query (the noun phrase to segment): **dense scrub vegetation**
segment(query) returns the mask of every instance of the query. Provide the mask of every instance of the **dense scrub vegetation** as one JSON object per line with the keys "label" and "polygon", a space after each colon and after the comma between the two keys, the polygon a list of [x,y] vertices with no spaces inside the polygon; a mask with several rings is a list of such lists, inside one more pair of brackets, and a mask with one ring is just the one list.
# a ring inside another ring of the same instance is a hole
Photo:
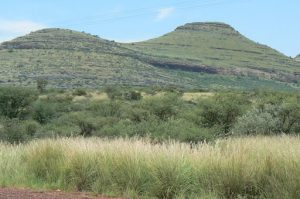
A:
{"label": "dense scrub vegetation", "polygon": [[108,195],[122,196],[126,198],[191,199],[292,199],[299,198],[300,177],[299,173],[300,157],[300,137],[278,136],[276,137],[260,137],[220,140],[213,144],[190,145],[173,142],[161,144],[154,144],[150,141],[131,139],[106,140],[93,138],[63,139],[34,141],[27,144],[22,144],[17,147],[10,145],[0,144],[0,186],[14,186],[56,189],[74,191],[86,191]]}
{"label": "dense scrub vegetation", "polygon": [[[245,92],[232,91],[228,92],[209,93],[205,92],[191,93],[173,88],[165,89],[137,89],[108,87],[100,91],[92,91],[81,89],[77,89],[73,91],[49,91],[28,89],[11,87],[1,87],[0,92],[0,111],[1,115],[0,126],[0,139],[12,143],[22,142],[37,138],[55,137],[60,136],[68,137],[81,136],[88,137],[93,136],[110,138],[121,137],[147,137],[157,142],[170,139],[174,139],[184,142],[196,143],[230,136],[249,135],[255,135],[296,134],[300,133],[300,94],[251,91]],[[191,98],[192,94],[197,94],[198,98]]]}

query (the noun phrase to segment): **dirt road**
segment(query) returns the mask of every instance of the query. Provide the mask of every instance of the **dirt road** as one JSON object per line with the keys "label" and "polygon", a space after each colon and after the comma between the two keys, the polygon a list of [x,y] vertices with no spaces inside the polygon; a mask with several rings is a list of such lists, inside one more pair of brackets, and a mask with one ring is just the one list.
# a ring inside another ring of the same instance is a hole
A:
{"label": "dirt road", "polygon": [[51,192],[45,191],[36,191],[24,189],[16,189],[4,188],[0,188],[0,199],[122,199],[120,198],[115,198],[100,196],[95,196],[90,194],[78,193],[67,193],[59,191],[49,191]]}

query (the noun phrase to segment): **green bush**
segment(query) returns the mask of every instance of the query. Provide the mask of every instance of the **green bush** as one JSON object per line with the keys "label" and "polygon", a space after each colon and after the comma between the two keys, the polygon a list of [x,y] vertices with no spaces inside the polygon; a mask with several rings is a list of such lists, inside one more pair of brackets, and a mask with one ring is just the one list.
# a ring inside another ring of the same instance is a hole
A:
{"label": "green bush", "polygon": [[239,118],[236,124],[233,129],[233,134],[242,135],[256,135],[260,134],[265,135],[271,135],[277,133],[275,132],[280,133],[279,128],[279,123],[280,121],[278,117],[276,117],[276,107],[273,105],[270,105],[266,106],[264,111],[255,108]]}
{"label": "green bush", "polygon": [[160,123],[156,126],[155,127],[154,132],[152,132],[152,136],[151,136],[153,139],[160,138],[164,140],[172,139],[173,140],[178,140],[182,142],[196,143],[205,141],[209,141],[213,139],[215,135],[213,131],[207,128],[200,128],[196,125],[193,123],[183,119],[171,119],[165,122],[161,123]]}
{"label": "green bush", "polygon": [[35,120],[41,124],[45,124],[55,117],[56,115],[57,117],[57,113],[55,108],[55,104],[52,104],[46,101],[38,101],[34,104],[33,109],[33,116],[32,116],[34,120]]}
{"label": "green bush", "polygon": [[113,101],[105,101],[101,102],[96,102],[92,103],[88,109],[90,111],[98,115],[105,117],[120,117],[121,115],[121,105],[119,102]]}
{"label": "green bush", "polygon": [[109,99],[113,100],[120,99],[122,97],[122,93],[120,89],[121,88],[113,87],[106,87],[104,90],[108,96],[109,98]]}
{"label": "green bush", "polygon": [[72,94],[75,96],[86,96],[87,94],[87,93],[84,89],[76,88],[78,89],[74,90]]}
{"label": "green bush", "polygon": [[286,100],[285,100],[281,106],[278,115],[280,122],[280,130],[285,133],[300,133],[300,103],[299,105],[300,98],[291,98]]}
{"label": "green bush", "polygon": [[149,120],[151,116],[150,110],[146,110],[140,107],[130,106],[127,110],[123,112],[123,116],[131,121],[135,123],[138,123],[144,121]]}
{"label": "green bush", "polygon": [[135,101],[143,99],[142,98],[142,96],[140,92],[134,91],[127,91],[129,92],[125,92],[123,95],[123,98],[126,100],[132,101],[130,100],[137,100]]}
{"label": "green bush", "polygon": [[39,123],[35,122],[37,121],[28,120],[26,122],[25,120],[23,126],[26,133],[28,135],[31,137],[34,137],[35,135],[38,131],[40,127]]}
{"label": "green bush", "polygon": [[11,143],[18,143],[26,141],[30,138],[29,137],[26,133],[26,131],[23,126],[21,122],[17,119],[3,119],[1,123],[0,134],[0,138],[3,142],[4,141]]}
{"label": "green bush", "polygon": [[228,134],[235,123],[238,117],[244,114],[246,108],[250,103],[248,99],[245,96],[237,94],[225,94],[219,95],[211,99],[203,100],[200,104],[201,113],[200,114],[201,120],[202,125],[207,128],[212,128],[217,125],[223,129],[223,134],[226,135]]}
{"label": "green bush", "polygon": [[91,136],[93,131],[96,129],[95,125],[91,122],[87,120],[78,120],[77,123],[80,129],[80,135],[87,137],[85,136]]}
{"label": "green bush", "polygon": [[281,104],[277,103],[271,104],[265,104],[263,105],[259,104],[258,108],[255,108],[239,118],[238,121],[233,130],[237,134],[245,134],[249,135],[262,134],[268,135],[273,134],[287,133],[285,134],[294,133],[299,133],[299,130],[297,130],[300,124],[300,106],[297,102],[292,100],[287,99]]}
{"label": "green bush", "polygon": [[27,112],[30,105],[32,103],[37,99],[37,93],[34,91],[30,89],[23,88],[9,87],[0,87],[0,113],[4,116],[12,119],[13,118],[19,118],[23,116],[23,114]]}
{"label": "green bush", "polygon": [[74,124],[79,128],[79,132],[78,134],[82,136],[89,137],[87,136],[92,136],[94,131],[97,129],[97,118],[96,118],[92,115],[88,113],[84,112],[80,112],[70,115],[70,116],[72,119]]}
{"label": "green bush", "polygon": [[156,116],[161,120],[163,120],[165,121],[170,118],[175,117],[179,114],[180,110],[182,107],[183,103],[181,99],[175,94],[168,94],[168,95],[160,97],[156,97],[149,99],[147,99],[141,103],[141,108],[142,108],[151,112],[150,113]]}

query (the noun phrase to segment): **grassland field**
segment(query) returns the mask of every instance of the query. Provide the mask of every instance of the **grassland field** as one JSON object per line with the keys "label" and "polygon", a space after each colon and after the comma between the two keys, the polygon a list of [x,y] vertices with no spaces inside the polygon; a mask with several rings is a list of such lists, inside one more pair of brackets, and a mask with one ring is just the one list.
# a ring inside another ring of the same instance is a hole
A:
{"label": "grassland field", "polygon": [[247,198],[275,199],[290,198],[298,198],[299,194],[300,148],[300,140],[298,136],[275,136],[269,137],[256,136],[245,138],[234,138],[217,140],[212,143],[204,143],[192,145],[171,141],[160,144],[155,144],[147,139],[117,139],[111,140],[95,138],[71,138],[38,140],[18,145],[0,144],[0,186],[26,187],[37,189],[58,189],[68,191],[84,191],[105,194],[109,196],[122,196],[126,198],[196,199]]}

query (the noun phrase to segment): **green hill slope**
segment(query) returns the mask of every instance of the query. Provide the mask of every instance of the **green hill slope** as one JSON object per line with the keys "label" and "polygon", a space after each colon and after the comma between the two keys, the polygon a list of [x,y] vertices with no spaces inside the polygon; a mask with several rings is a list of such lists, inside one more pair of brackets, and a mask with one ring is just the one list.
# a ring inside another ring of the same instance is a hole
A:
{"label": "green hill slope", "polygon": [[296,56],[295,60],[298,61],[300,61],[300,54],[297,56]]}
{"label": "green hill slope", "polygon": [[160,70],[148,64],[132,58],[120,55],[128,51],[128,50],[116,43],[88,34],[70,30],[58,29],[44,29],[2,44],[0,47],[0,56],[2,59],[0,63],[1,77],[1,83],[14,84],[34,85],[36,79],[41,77],[49,80],[50,84],[55,87],[69,88],[72,87],[98,87],[102,85],[108,85],[117,84],[142,86],[148,84],[176,84],[176,78],[171,75],[165,74],[164,70]]}
{"label": "green hill slope", "polygon": [[300,64],[296,62],[292,59],[267,46],[256,43],[248,39],[235,30],[229,25],[221,23],[192,23],[179,27],[174,31],[161,37],[147,41],[131,44],[126,47],[145,53],[154,57],[152,63],[163,67],[163,63],[171,68],[175,68],[188,69],[196,71],[201,71],[220,74],[234,74],[253,75],[268,78],[275,78],[280,80],[293,82],[300,79],[293,72],[300,72]]}
{"label": "green hill slope", "polygon": [[[185,30],[185,26],[178,28],[175,32],[166,35],[160,38],[141,43],[123,44],[102,39],[97,36],[75,31],[62,29],[43,29],[5,43],[0,44],[0,84],[8,84],[34,86],[37,78],[46,78],[49,82],[49,86],[63,88],[85,87],[94,88],[110,85],[145,86],[173,86],[187,88],[197,88],[220,89],[228,88],[243,89],[261,88],[285,90],[299,90],[300,86],[296,83],[288,83],[294,78],[294,74],[299,68],[300,63],[294,61],[271,49],[264,47],[274,53],[273,58],[269,58],[269,54],[265,55],[273,65],[256,66],[260,69],[253,69],[253,62],[265,63],[258,59],[257,53],[238,52],[231,50],[240,45],[233,44],[237,37],[249,43],[254,43],[240,35],[232,29],[228,27],[216,29],[217,33],[222,30],[223,38],[215,41],[207,34],[207,38],[218,48],[230,46],[219,42],[229,39],[232,46],[230,51],[222,53],[221,49],[213,49],[207,46],[203,32],[201,37],[203,41],[199,41],[198,30]],[[286,73],[291,77],[289,81],[275,80],[272,76],[278,76]],[[244,63],[242,56],[247,56],[249,64],[239,65],[239,63]],[[255,44],[253,48],[243,46],[244,51],[255,51]],[[204,52],[210,48],[211,52]],[[230,52],[232,58],[228,59]],[[265,73],[265,69],[271,70]]]}
{"label": "green hill slope", "polygon": [[91,35],[83,32],[79,32],[71,30],[63,29],[51,28],[53,29],[44,29],[39,31],[33,32],[25,36],[17,38],[11,41],[2,43],[0,48],[5,49],[45,49],[68,50],[77,50],[89,52],[97,51],[98,52],[121,52],[122,48],[115,43],[107,40],[102,39],[97,36]]}

